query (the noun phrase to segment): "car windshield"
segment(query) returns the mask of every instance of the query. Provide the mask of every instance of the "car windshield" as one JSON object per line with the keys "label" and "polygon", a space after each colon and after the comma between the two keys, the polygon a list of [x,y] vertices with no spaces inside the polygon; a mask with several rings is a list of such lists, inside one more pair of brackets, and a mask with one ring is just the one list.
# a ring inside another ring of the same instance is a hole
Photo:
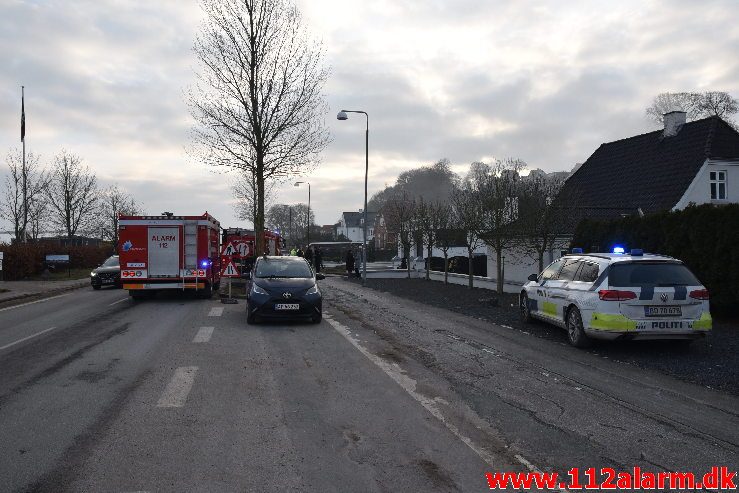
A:
{"label": "car windshield", "polygon": [[119,257],[117,256],[110,256],[102,265],[102,267],[114,267],[119,266]]}
{"label": "car windshield", "polygon": [[634,262],[612,265],[609,274],[609,285],[615,287],[665,286],[698,286],[702,284],[687,267],[682,264],[665,262],[659,263]]}
{"label": "car windshield", "polygon": [[260,259],[257,264],[256,269],[256,277],[261,278],[311,278],[313,274],[306,261],[294,259]]}

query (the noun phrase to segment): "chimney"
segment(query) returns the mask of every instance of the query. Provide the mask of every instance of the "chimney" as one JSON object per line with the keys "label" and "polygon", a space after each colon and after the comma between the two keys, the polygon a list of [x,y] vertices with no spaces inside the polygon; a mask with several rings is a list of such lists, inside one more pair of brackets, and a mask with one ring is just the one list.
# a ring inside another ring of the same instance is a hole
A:
{"label": "chimney", "polygon": [[671,137],[677,135],[680,129],[686,122],[686,112],[680,111],[672,111],[663,115],[664,127],[663,133],[663,137]]}

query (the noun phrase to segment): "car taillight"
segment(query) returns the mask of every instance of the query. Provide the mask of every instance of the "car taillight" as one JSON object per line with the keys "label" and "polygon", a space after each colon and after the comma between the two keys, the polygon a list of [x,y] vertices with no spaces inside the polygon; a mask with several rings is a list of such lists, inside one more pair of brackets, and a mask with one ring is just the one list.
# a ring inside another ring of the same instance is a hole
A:
{"label": "car taillight", "polygon": [[708,300],[709,298],[709,291],[706,289],[702,289],[698,290],[694,290],[689,293],[689,297],[700,300]]}
{"label": "car taillight", "polygon": [[600,299],[606,301],[624,301],[637,298],[637,294],[631,291],[609,290],[599,290],[598,294]]}

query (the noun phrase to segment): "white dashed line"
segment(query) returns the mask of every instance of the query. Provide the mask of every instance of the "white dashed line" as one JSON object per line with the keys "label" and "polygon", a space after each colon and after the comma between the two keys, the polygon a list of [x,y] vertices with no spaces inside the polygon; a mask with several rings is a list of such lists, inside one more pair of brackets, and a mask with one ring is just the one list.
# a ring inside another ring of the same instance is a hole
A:
{"label": "white dashed line", "polygon": [[217,317],[222,316],[224,308],[225,307],[212,307],[208,315],[209,316],[213,317]]}
{"label": "white dashed line", "polygon": [[57,327],[53,327],[46,329],[31,335],[23,338],[11,343],[4,346],[0,347],[0,350],[3,350],[30,339],[42,334],[50,331],[55,329]]}
{"label": "white dashed line", "polygon": [[191,389],[198,369],[195,365],[188,367],[181,367],[177,368],[171,380],[165,389],[157,404],[157,407],[183,407]]}
{"label": "white dashed line", "polygon": [[215,327],[210,326],[206,327],[201,327],[193,340],[193,343],[205,343],[210,341],[214,328]]}
{"label": "white dashed line", "polygon": [[60,295],[59,295],[38,300],[17,305],[0,309],[0,312],[4,311],[18,308],[38,303],[43,302],[62,297],[67,296],[68,296],[73,293],[68,293]]}
{"label": "white dashed line", "polygon": [[124,298],[109,304],[108,306],[111,306],[120,303],[129,299],[130,298]]}

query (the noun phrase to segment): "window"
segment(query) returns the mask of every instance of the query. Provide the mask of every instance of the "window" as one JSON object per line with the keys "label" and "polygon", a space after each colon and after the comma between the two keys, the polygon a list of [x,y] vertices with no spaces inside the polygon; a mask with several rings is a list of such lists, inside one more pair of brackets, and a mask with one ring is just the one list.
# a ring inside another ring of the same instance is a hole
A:
{"label": "window", "polygon": [[613,287],[632,287],[655,286],[665,287],[678,286],[700,286],[700,282],[687,267],[680,263],[654,262],[634,262],[632,263],[621,263],[611,266],[609,277],[609,285]]}
{"label": "window", "polygon": [[575,280],[582,282],[592,282],[596,281],[599,273],[599,265],[585,262],[579,272]]}
{"label": "window", "polygon": [[577,272],[580,266],[581,262],[578,260],[568,260],[563,267],[559,273],[557,279],[564,281],[569,281],[574,279]]}
{"label": "window", "polygon": [[540,276],[540,280],[546,280],[554,278],[559,271],[560,268],[564,262],[565,259],[559,259],[551,264],[544,270]]}
{"label": "window", "polygon": [[710,171],[709,176],[710,188],[711,200],[726,200],[726,185],[727,187],[726,171],[722,170],[720,171]]}

